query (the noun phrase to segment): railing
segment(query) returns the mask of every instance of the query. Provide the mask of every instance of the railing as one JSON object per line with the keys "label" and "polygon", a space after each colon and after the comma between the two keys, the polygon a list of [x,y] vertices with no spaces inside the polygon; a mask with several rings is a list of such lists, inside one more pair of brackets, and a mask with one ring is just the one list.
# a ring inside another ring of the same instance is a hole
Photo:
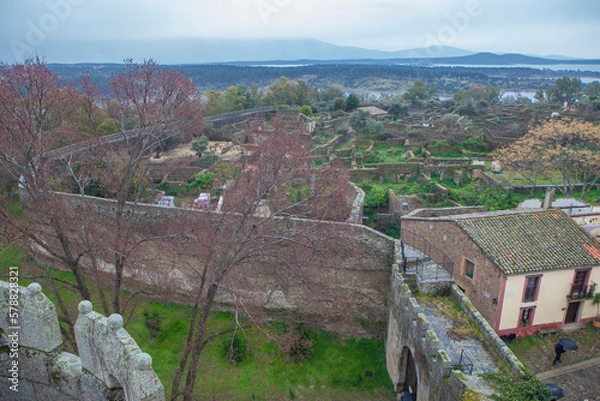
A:
{"label": "railing", "polygon": [[570,300],[589,299],[593,299],[596,290],[597,284],[593,283],[586,286],[577,286],[571,285],[571,289],[567,298]]}
{"label": "railing", "polygon": [[417,276],[420,281],[429,281],[433,280],[436,281],[442,278],[449,278],[449,273],[443,268],[436,264],[438,263],[431,261],[425,262],[431,260],[428,258],[410,257],[406,257],[405,260],[404,273],[409,273],[413,271]]}
{"label": "railing", "polygon": [[467,374],[472,375],[474,365],[472,361],[468,356],[465,350],[463,349],[460,356],[458,363],[451,366],[453,367],[451,368],[460,370],[464,373],[469,373]]}
{"label": "railing", "polygon": [[452,276],[454,267],[454,263],[450,257],[443,251],[432,245],[428,240],[421,236],[403,228],[401,230],[401,240],[406,244],[416,249],[426,255],[430,258]]}

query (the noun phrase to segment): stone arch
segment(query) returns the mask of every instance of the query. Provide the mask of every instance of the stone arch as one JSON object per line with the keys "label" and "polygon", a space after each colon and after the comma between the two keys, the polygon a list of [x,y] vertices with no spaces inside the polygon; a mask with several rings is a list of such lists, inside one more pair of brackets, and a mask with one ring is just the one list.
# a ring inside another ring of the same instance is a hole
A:
{"label": "stone arch", "polygon": [[418,374],[413,354],[407,346],[403,346],[401,355],[399,371],[399,381],[397,385],[397,390],[407,392],[414,395],[416,400],[418,385]]}

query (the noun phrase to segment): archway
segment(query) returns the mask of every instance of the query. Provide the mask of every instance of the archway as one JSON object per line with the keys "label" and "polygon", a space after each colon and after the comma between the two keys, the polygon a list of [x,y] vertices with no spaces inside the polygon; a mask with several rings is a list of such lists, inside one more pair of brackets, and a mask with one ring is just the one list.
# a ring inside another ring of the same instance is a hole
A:
{"label": "archway", "polygon": [[418,377],[415,362],[412,353],[408,347],[404,347],[402,351],[402,355],[400,363],[400,381],[397,386],[397,390],[410,394],[412,397],[406,399],[416,399],[418,384]]}

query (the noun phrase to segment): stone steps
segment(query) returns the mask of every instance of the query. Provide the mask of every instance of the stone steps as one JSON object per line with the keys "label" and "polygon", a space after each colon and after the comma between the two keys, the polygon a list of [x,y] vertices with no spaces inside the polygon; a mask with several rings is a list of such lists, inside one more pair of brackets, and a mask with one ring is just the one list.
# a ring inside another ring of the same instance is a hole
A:
{"label": "stone steps", "polygon": [[404,278],[404,282],[409,288],[413,294],[415,294],[419,292],[417,282],[417,276],[414,274],[406,274],[402,277]]}

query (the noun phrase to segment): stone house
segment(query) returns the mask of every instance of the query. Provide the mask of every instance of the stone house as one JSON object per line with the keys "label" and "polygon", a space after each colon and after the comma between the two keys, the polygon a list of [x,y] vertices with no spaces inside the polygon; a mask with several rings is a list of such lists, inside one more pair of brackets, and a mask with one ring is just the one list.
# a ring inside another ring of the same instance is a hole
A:
{"label": "stone house", "polygon": [[358,110],[362,110],[366,111],[370,114],[371,118],[378,120],[383,120],[387,115],[388,117],[388,112],[384,110],[374,106],[363,106],[365,107],[360,107],[356,109]]}
{"label": "stone house", "polygon": [[402,239],[407,244],[419,248],[426,243],[430,250],[420,249],[438,263],[441,256],[451,259],[452,263],[444,263],[444,267],[450,272],[454,280],[499,335],[510,335],[525,336],[535,334],[539,329],[560,328],[567,324],[587,323],[594,319],[596,311],[591,299],[598,288],[600,280],[600,244],[563,212],[559,210],[518,210],[472,213],[474,209],[455,208],[451,209],[421,209],[404,216],[402,220]]}

